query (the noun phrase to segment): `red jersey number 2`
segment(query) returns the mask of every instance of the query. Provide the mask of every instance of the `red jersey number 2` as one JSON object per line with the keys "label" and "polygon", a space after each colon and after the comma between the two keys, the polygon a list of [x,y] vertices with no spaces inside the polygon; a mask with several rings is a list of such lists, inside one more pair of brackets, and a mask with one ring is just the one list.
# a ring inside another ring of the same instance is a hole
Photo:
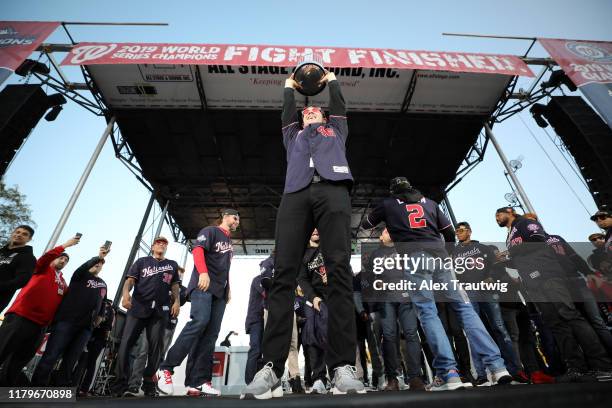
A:
{"label": "red jersey number 2", "polygon": [[408,213],[409,224],[411,228],[415,229],[419,228],[423,228],[427,226],[427,222],[425,218],[423,218],[424,214],[423,207],[419,204],[409,204],[405,206]]}

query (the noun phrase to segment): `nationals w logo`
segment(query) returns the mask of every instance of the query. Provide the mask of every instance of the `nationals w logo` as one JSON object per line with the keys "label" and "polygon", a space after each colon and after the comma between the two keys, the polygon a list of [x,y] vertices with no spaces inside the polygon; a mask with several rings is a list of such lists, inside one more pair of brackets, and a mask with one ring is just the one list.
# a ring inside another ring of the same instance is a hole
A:
{"label": "nationals w logo", "polygon": [[108,54],[117,48],[117,44],[101,44],[99,45],[90,45],[78,46],[72,49],[72,53],[74,54],[70,61],[71,63],[76,64],[80,64],[87,61],[91,61],[99,58],[104,56]]}

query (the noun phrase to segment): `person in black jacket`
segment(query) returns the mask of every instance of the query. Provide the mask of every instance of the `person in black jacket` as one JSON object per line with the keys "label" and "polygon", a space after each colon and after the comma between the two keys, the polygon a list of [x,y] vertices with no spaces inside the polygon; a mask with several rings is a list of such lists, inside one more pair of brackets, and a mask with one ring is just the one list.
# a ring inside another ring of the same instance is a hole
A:
{"label": "person in black jacket", "polygon": [[498,347],[492,339],[464,293],[452,284],[452,270],[444,259],[449,260],[446,248],[454,244],[455,240],[454,230],[451,223],[434,201],[427,198],[419,191],[413,187],[405,177],[394,177],[390,183],[390,196],[384,199],[363,219],[361,226],[365,229],[371,229],[384,221],[399,255],[412,260],[403,266],[405,279],[411,283],[414,289],[409,289],[409,295],[417,311],[417,315],[434,356],[433,361],[435,376],[429,389],[433,391],[452,390],[472,385],[461,380],[448,338],[438,315],[435,300],[434,282],[440,285],[435,292],[448,301],[448,305],[457,316],[469,340],[474,354],[480,355],[491,376],[492,384],[509,384],[513,379],[506,369]]}
{"label": "person in black jacket", "polygon": [[34,270],[36,263],[36,259],[33,254],[32,247],[26,244],[31,241],[35,231],[28,225],[19,225],[12,233],[8,243],[4,246],[0,248],[0,313],[4,310],[11,300],[16,291],[26,285],[30,278]]}
{"label": "person in black jacket", "polygon": [[98,326],[103,319],[104,313],[103,303],[106,298],[107,290],[106,283],[98,276],[105,262],[104,259],[110,250],[101,246],[98,256],[92,258],[79,267],[72,276],[67,293],[59,307],[50,330],[50,334],[45,351],[35,370],[31,381],[33,386],[45,386],[49,384],[51,371],[58,360],[62,358],[59,377],[56,385],[63,386],[74,386],[72,376],[73,370],[91,335],[93,327]]}
{"label": "person in black jacket", "polygon": [[594,279],[594,273],[589,267],[585,260],[581,258],[565,239],[557,235],[549,235],[546,243],[553,248],[565,272],[569,291],[578,309],[589,322],[597,334],[609,357],[612,357],[612,335],[608,329],[606,324],[601,316],[597,302],[593,294],[588,287],[585,279]]}
{"label": "person in black jacket", "polygon": [[327,309],[324,304],[328,297],[328,278],[324,260],[319,245],[319,234],[316,229],[312,232],[308,247],[305,252],[300,273],[298,277],[298,283],[303,292],[307,302],[305,310],[306,321],[302,339],[304,346],[308,348],[311,368],[311,379],[313,381],[312,394],[326,394],[327,374],[327,367],[325,363],[325,352],[327,344]]}
{"label": "person in black jacket", "polygon": [[264,332],[263,345],[263,360],[266,364],[255,378],[243,391],[241,398],[267,399],[283,395],[280,381],[289,352],[292,334],[292,320],[296,281],[308,238],[315,227],[322,234],[321,249],[329,275],[328,300],[330,310],[329,341],[326,357],[327,364],[334,373],[334,394],[345,394],[349,392],[365,393],[364,384],[356,378],[355,371],[356,332],[355,321],[345,317],[353,313],[352,276],[350,269],[351,241],[351,214],[350,191],[353,181],[346,156],[346,144],[348,133],[345,102],[340,89],[340,85],[333,72],[327,72],[322,81],[328,84],[329,92],[329,118],[325,118],[321,107],[307,106],[302,111],[302,127],[298,119],[294,91],[299,86],[292,76],[285,81],[282,121],[282,141],[287,153],[287,170],[284,190],[276,221],[276,242],[275,277],[268,297],[269,315]]}
{"label": "person in black jacket", "polygon": [[612,363],[593,329],[576,308],[565,282],[565,274],[556,254],[545,242],[549,237],[539,221],[518,215],[512,207],[502,207],[497,210],[495,215],[497,224],[508,229],[506,243],[513,266],[517,269],[530,298],[535,302],[544,322],[550,329],[553,335],[567,366],[567,373],[557,378],[557,382],[579,382],[594,381],[612,370]]}

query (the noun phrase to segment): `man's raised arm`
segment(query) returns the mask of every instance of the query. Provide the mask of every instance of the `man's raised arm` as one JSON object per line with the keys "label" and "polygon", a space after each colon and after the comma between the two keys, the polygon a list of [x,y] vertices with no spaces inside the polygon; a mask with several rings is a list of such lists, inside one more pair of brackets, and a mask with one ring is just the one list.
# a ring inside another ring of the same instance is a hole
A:
{"label": "man's raised arm", "polygon": [[328,72],[324,78],[325,81],[327,81],[329,89],[329,111],[330,117],[335,116],[339,116],[344,118],[346,115],[346,103],[342,94],[339,83],[336,78],[335,74],[332,72]]}
{"label": "man's raised arm", "polygon": [[282,117],[282,127],[284,128],[291,124],[298,122],[297,115],[297,111],[294,93],[294,88],[296,90],[297,84],[292,73],[292,75],[285,81],[283,104]]}

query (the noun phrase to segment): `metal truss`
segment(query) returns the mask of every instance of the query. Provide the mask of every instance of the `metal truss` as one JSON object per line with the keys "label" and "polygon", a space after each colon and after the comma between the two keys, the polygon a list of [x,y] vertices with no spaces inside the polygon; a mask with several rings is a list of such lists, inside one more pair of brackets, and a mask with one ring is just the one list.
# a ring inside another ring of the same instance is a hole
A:
{"label": "metal truss", "polygon": [[[43,44],[36,50],[40,52],[39,59],[45,58],[50,74],[31,73],[25,81],[36,78],[40,83],[59,93],[95,115],[109,118],[112,114],[86,66],[79,66],[85,82],[79,83],[69,81],[60,68],[53,55],[54,52],[68,52],[76,43],[64,25],[72,44]],[[550,95],[560,87],[545,89],[537,86],[556,63],[551,58],[528,58],[527,55],[533,46],[533,40],[523,59],[528,65],[540,65],[542,69],[528,89],[515,92],[518,82],[518,77],[512,78],[487,122],[491,126],[504,121]],[[166,197],[146,180],[132,150],[116,124],[111,133],[111,139],[115,155],[147,190],[154,194],[161,208],[170,197]],[[467,176],[484,158],[489,140],[485,132],[481,131],[459,166],[453,181],[445,190],[446,195]],[[170,228],[174,240],[185,245],[190,251],[191,243],[184,235],[175,219],[167,212],[164,217]],[[406,114],[418,78],[416,70],[404,96],[400,114]],[[379,228],[364,232],[358,227],[353,227],[352,238],[358,242],[372,239],[380,232]],[[353,216],[358,216],[362,221],[371,206],[369,202],[364,208],[355,209]],[[247,247],[254,245],[242,236],[236,241],[248,255]],[[140,250],[147,252],[151,249],[141,242]],[[235,204],[235,198],[230,190],[230,201]],[[442,209],[448,212],[446,205],[442,204]],[[83,91],[88,91],[91,96],[86,96]]]}
{"label": "metal truss", "polygon": [[449,193],[454,187],[462,181],[464,177],[472,171],[478,164],[484,160],[484,156],[488,145],[489,140],[484,131],[481,131],[478,136],[474,144],[473,144],[463,160],[457,172],[454,180],[445,190],[445,195]]}
{"label": "metal truss", "polygon": [[[84,67],[81,68],[85,82],[79,83],[69,81],[52,54],[55,52],[68,52],[73,46],[69,44],[43,44],[36,50],[40,52],[38,62],[44,63],[49,69],[49,73],[32,72],[27,75],[26,82],[30,82],[32,78],[36,78],[40,84],[45,86],[56,92],[61,94],[66,98],[74,102],[78,105],[97,116],[105,116],[109,113],[99,94],[91,77]],[[83,91],[91,93],[92,98],[85,95]],[[43,62],[39,61],[43,58]]]}

